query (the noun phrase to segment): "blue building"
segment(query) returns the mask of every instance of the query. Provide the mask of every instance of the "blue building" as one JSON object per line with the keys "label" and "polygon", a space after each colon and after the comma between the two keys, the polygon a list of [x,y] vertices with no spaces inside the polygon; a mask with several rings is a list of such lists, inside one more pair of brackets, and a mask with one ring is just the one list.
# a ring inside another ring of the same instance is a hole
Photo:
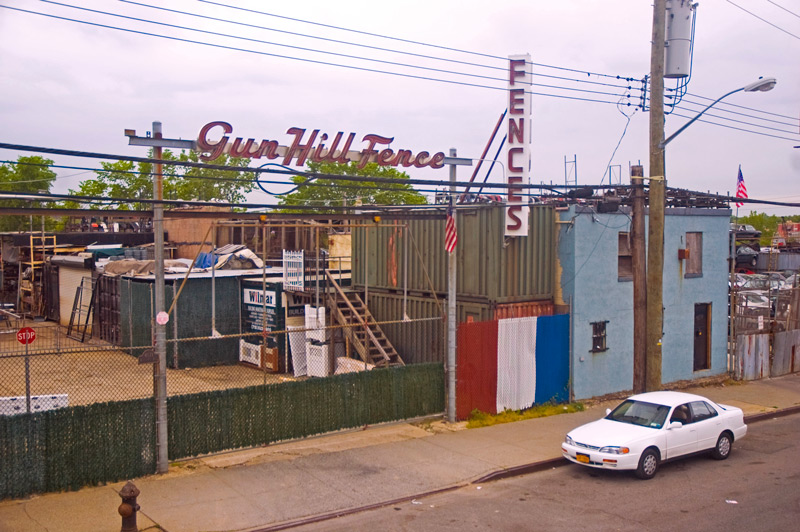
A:
{"label": "blue building", "polygon": [[[573,398],[580,399],[633,389],[633,283],[630,238],[631,222],[630,211],[626,206],[613,213],[598,213],[593,206],[572,205],[557,212],[559,226],[558,235],[557,302],[569,305],[571,316],[570,370]],[[664,319],[662,351],[662,383],[719,375],[727,371],[728,262],[729,250],[728,237],[730,209],[668,208],[665,217],[663,289]]]}

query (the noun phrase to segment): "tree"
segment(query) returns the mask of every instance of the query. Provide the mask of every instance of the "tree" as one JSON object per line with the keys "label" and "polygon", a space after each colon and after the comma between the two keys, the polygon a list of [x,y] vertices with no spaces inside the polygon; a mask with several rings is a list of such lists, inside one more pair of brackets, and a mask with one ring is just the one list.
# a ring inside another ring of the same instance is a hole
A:
{"label": "tree", "polygon": [[[294,176],[291,181],[297,185],[297,190],[280,198],[280,205],[303,205],[319,207],[325,213],[324,207],[337,206],[352,206],[358,201],[365,205],[383,205],[426,204],[427,200],[423,195],[413,189],[410,184],[401,183],[393,184],[370,182],[342,181],[334,179],[314,178],[303,176]],[[352,162],[345,164],[307,162],[308,172],[312,173],[399,179],[409,179],[407,174],[392,167],[380,166],[376,163],[367,163],[363,169],[358,168],[358,163]],[[316,186],[307,186],[311,182]]]}
{"label": "tree", "polygon": [[800,222],[800,215],[784,216],[769,215],[765,213],[759,213],[753,210],[749,215],[736,218],[736,223],[751,225],[762,233],[760,240],[760,245],[765,246],[770,246],[773,236],[776,232],[778,224],[785,221]]}
{"label": "tree", "polygon": [[[20,156],[15,164],[0,164],[0,190],[5,192],[38,193],[42,191],[49,192],[57,176],[50,168],[54,161],[38,156]],[[31,218],[27,216],[1,216],[0,221],[0,231],[28,231],[31,227]],[[5,207],[26,208],[46,206],[45,202],[29,199],[3,199],[1,205]]]}
{"label": "tree", "polygon": [[[223,170],[200,167],[185,167],[166,165],[163,168],[163,197],[167,200],[189,200],[208,201],[219,200],[231,203],[239,203],[245,199],[245,194],[254,189],[255,183],[248,171]],[[103,198],[120,198],[119,202],[111,205],[119,210],[147,210],[151,208],[150,204],[137,201],[137,199],[153,199],[153,163],[134,163],[130,161],[100,162],[103,170],[96,172],[96,179],[81,182],[78,191],[70,190],[71,194]],[[224,154],[208,164],[246,168],[251,160],[244,158],[234,158]],[[197,152],[182,153],[177,155],[166,149],[161,156],[165,161],[200,162]],[[108,209],[107,204],[99,208]],[[151,149],[149,157],[154,157]]]}

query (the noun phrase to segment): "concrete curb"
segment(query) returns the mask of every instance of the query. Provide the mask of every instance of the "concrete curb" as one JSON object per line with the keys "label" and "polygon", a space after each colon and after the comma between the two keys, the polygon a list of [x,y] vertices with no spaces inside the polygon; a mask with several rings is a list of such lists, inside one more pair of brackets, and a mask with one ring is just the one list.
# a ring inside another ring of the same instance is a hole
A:
{"label": "concrete curb", "polygon": [[[472,481],[462,483],[439,489],[360,507],[327,513],[250,530],[249,532],[275,532],[345,516],[381,508],[456,490],[466,486],[480,484],[521,476],[568,465],[572,463],[562,457],[558,457],[504,469],[497,470]],[[745,416],[744,421],[749,424],[800,413],[800,405],[777,410]]]}
{"label": "concrete curb", "polygon": [[456,490],[468,485],[470,483],[462,483],[451,486],[417,494],[363,506],[311,516],[255,529],[248,529],[248,532],[272,532],[284,530],[337,518],[407,502],[417,499],[448,492]]}
{"label": "concrete curb", "polygon": [[745,416],[744,419],[745,423],[753,423],[795,414],[800,412],[800,405],[796,405],[794,406],[775,410],[770,412],[766,412]]}

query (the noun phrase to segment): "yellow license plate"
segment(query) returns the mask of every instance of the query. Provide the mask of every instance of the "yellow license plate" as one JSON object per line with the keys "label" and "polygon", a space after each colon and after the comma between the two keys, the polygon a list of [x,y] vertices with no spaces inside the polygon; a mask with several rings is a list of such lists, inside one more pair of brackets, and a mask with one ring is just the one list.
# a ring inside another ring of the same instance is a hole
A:
{"label": "yellow license plate", "polygon": [[590,459],[589,455],[580,453],[576,453],[576,460],[579,462],[585,463],[589,463]]}

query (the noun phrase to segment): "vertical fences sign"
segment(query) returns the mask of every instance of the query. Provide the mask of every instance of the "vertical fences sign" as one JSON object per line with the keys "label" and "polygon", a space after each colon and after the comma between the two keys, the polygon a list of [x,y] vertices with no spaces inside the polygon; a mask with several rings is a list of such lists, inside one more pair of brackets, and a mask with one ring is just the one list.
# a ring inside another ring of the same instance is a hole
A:
{"label": "vertical fences sign", "polygon": [[530,183],[531,101],[531,91],[532,75],[530,64],[531,59],[530,54],[509,56],[507,132],[507,151],[506,172],[508,188],[505,227],[505,236],[528,236],[529,204],[528,197],[522,195],[524,185]]}

